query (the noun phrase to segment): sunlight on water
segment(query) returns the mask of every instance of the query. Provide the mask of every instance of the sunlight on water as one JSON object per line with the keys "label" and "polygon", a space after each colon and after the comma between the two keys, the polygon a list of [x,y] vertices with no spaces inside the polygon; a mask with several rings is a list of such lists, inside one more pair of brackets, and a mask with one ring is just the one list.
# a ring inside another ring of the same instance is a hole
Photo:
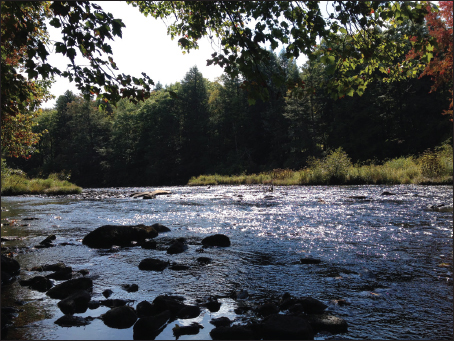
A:
{"label": "sunlight on water", "polygon": [[[194,336],[182,336],[181,339],[210,339],[209,331],[214,327],[208,322],[214,317],[242,318],[233,312],[239,303],[227,297],[233,292],[246,288],[250,295],[248,302],[257,304],[271,297],[280,297],[285,291],[297,296],[309,295],[326,303],[331,313],[345,319],[349,325],[349,333],[336,336],[354,339],[377,339],[450,338],[453,334],[453,213],[439,213],[427,209],[428,204],[453,203],[453,186],[410,186],[275,187],[272,193],[259,186],[168,187],[172,194],[160,196],[152,200],[110,197],[102,200],[89,199],[16,197],[2,199],[2,205],[10,210],[2,213],[2,222],[32,216],[39,219],[30,221],[29,226],[2,225],[2,236],[14,236],[20,239],[1,243],[14,252],[23,269],[61,261],[77,270],[87,269],[94,280],[93,300],[103,299],[102,290],[113,289],[113,298],[134,299],[134,305],[143,300],[152,301],[159,294],[183,295],[189,305],[212,294],[224,297],[220,312],[210,314],[206,309],[197,319],[173,321],[156,339],[173,339],[172,330],[176,323],[184,326],[194,322],[203,323],[204,329]],[[46,295],[19,286],[16,281],[9,289],[12,296],[16,292],[31,305],[45,302],[46,315],[19,330],[30,339],[132,339],[132,329],[118,330],[106,327],[99,319],[85,327],[61,328],[53,323],[62,314],[53,301],[38,301]],[[89,232],[104,224],[132,225],[162,223],[172,231],[158,236],[156,251],[136,247],[108,250],[89,249],[81,244],[81,239]],[[141,260],[150,257],[186,265],[190,268],[184,271],[140,271],[137,266]],[[201,249],[201,239],[213,233],[225,233],[231,240],[231,247]],[[167,255],[166,250],[173,239],[187,237],[188,250],[178,255]],[[56,243],[72,243],[47,249],[25,248],[37,244],[51,233],[57,236]],[[140,291],[128,294],[120,285],[127,283],[137,283]],[[300,259],[308,257],[320,260],[319,264],[301,264]],[[352,304],[344,306],[333,305],[330,301],[343,298]],[[202,256],[210,258],[212,263],[201,265],[195,259]],[[97,317],[104,312],[101,308],[86,313]],[[20,275],[27,279],[37,274],[24,270]],[[384,191],[391,191],[395,196],[381,196]],[[111,196],[123,190],[108,189]],[[322,339],[336,337],[328,335],[316,337]]]}

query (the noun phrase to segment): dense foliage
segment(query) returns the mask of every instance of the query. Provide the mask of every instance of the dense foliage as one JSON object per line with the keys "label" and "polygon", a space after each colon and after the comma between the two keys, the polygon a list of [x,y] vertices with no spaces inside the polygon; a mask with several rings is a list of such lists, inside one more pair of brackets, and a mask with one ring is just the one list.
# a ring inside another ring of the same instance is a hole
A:
{"label": "dense foliage", "polygon": [[[284,86],[278,87],[270,80],[267,85],[271,98],[267,103],[259,100],[253,105],[249,105],[246,92],[242,90],[242,79],[223,76],[217,81],[211,83],[193,66],[180,82],[154,91],[149,99],[142,103],[134,104],[122,99],[116,108],[110,107],[103,111],[99,110],[97,101],[88,101],[69,92],[59,97],[55,109],[46,111],[39,119],[39,127],[48,131],[39,142],[40,153],[33,155],[30,160],[16,160],[15,164],[33,176],[45,176],[51,173],[61,172],[71,175],[71,180],[82,186],[137,186],[167,184],[185,184],[193,176],[204,174],[225,174],[258,173],[280,168],[299,170],[314,164],[314,159],[331,155],[339,146],[350,158],[332,163],[330,167],[343,167],[351,163],[364,162],[373,163],[406,155],[419,155],[429,148],[439,145],[454,135],[449,116],[440,115],[449,102],[446,91],[429,92],[433,84],[429,76],[392,83],[373,82],[361,97],[347,97],[335,100],[323,90],[327,80],[326,65],[317,61],[308,61],[299,72],[294,60],[287,59],[284,53],[277,55],[269,50],[269,61],[258,66],[266,71],[282,67],[288,76],[315,86],[296,97]],[[340,177],[343,172],[334,171],[335,177]]]}

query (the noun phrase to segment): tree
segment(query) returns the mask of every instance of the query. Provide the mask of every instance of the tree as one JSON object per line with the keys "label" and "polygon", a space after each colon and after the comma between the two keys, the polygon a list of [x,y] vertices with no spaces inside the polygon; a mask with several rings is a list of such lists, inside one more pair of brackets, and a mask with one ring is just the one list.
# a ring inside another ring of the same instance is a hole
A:
{"label": "tree", "polygon": [[[285,45],[287,58],[297,57],[301,54],[312,56],[316,49],[318,39],[323,39],[328,42],[339,41],[343,38],[338,33],[349,35],[354,43],[337,50],[327,46],[324,52],[324,62],[331,66],[331,73],[346,64],[355,65],[365,64],[365,71],[391,67],[392,72],[385,72],[385,78],[400,75],[402,68],[393,68],[396,52],[402,47],[390,40],[385,41],[378,38],[379,29],[396,25],[408,18],[416,22],[423,22],[426,7],[416,2],[342,1],[333,1],[333,14],[327,18],[323,16],[320,5],[326,3],[317,1],[218,1],[214,2],[146,1],[126,1],[134,6],[138,7],[142,14],[158,18],[174,19],[173,24],[169,25],[168,32],[172,39],[179,36],[178,43],[185,52],[197,48],[199,39],[207,37],[219,45],[219,52],[213,53],[207,64],[219,64],[229,76],[235,77],[241,74],[252,81],[244,85],[249,91],[250,100],[268,98],[269,94],[263,84],[266,80],[256,65],[267,60],[270,54],[262,47],[268,43],[273,51],[281,44]],[[339,97],[348,94],[352,94],[359,87],[366,86],[372,76],[371,72],[364,72],[366,77],[358,79],[356,84],[342,83],[336,79],[328,84],[330,90]],[[416,33],[415,48],[428,55],[425,49],[430,44]],[[274,78],[278,86],[285,82],[285,75],[278,73]],[[416,67],[413,63],[404,61],[405,67],[410,70]]]}
{"label": "tree", "polygon": [[[435,42],[435,46],[427,49],[432,52],[432,59],[429,60],[419,78],[421,78],[427,75],[431,77],[434,82],[431,88],[430,92],[436,91],[439,88],[444,87],[451,93],[451,102],[448,110],[444,110],[443,113],[448,114],[453,117],[453,77],[454,69],[453,64],[454,46],[453,23],[453,1],[439,1],[440,10],[437,10],[429,5],[426,6],[427,14],[425,17],[429,33]],[[415,49],[411,50],[407,56],[408,59],[418,59],[422,60],[425,57],[423,52]],[[417,40],[413,36],[412,41]]]}

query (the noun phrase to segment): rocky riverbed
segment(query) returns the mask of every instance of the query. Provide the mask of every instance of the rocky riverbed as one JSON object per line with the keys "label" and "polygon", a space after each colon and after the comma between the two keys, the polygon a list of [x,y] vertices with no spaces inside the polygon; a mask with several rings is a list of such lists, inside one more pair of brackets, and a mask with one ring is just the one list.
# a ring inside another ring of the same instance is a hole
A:
{"label": "rocky riverbed", "polygon": [[32,197],[12,198],[2,205],[2,338],[41,339],[72,339],[76,336],[89,339],[170,339],[249,339],[288,338],[292,339],[377,338],[382,334],[389,338],[447,336],[454,332],[445,319],[453,320],[453,238],[453,213],[429,209],[453,200],[449,187],[397,187],[357,186],[342,189],[278,188],[273,194],[262,191],[260,186],[214,188],[170,188],[149,200],[132,197],[136,193],[150,193],[157,189],[110,189],[92,190],[75,197]]}

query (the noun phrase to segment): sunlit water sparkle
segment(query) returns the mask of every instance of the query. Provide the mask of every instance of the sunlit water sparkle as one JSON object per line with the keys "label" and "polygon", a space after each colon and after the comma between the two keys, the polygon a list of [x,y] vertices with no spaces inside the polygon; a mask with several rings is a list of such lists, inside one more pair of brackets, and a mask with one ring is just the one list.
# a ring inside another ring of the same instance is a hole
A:
{"label": "sunlit water sparkle", "polygon": [[[109,288],[114,291],[112,298],[135,299],[134,306],[142,300],[152,301],[159,294],[183,295],[189,305],[208,295],[228,296],[234,290],[246,289],[251,295],[247,302],[258,303],[287,292],[295,296],[313,296],[329,305],[329,312],[346,320],[349,325],[348,333],[336,335],[318,334],[317,339],[345,338],[357,339],[453,339],[453,214],[430,211],[426,206],[440,203],[453,204],[453,186],[402,186],[276,187],[272,193],[259,186],[167,187],[172,193],[149,200],[110,197],[98,199],[24,197],[3,197],[1,205],[9,210],[2,213],[2,221],[27,217],[40,218],[29,222],[30,226],[2,226],[2,236],[16,236],[24,239],[2,243],[2,247],[17,248],[15,257],[22,266],[21,279],[37,275],[26,268],[61,261],[77,270],[88,269],[94,281],[93,299],[103,299],[101,292]],[[26,302],[16,324],[24,327],[10,330],[9,338],[36,339],[133,339],[132,328],[119,330],[106,327],[99,319],[84,327],[61,328],[53,323],[63,314],[56,306],[57,301],[23,287],[16,282],[2,292],[2,306],[10,304],[16,299]],[[158,250],[146,250],[139,247],[124,248],[114,251],[89,249],[80,242],[83,237],[97,227],[107,224],[151,224],[159,222],[173,230],[157,237]],[[233,313],[238,303],[230,298],[222,298],[222,309],[216,313],[205,311],[196,319],[174,321],[156,339],[171,339],[174,324],[187,325],[195,321],[205,326],[196,336],[181,336],[180,339],[210,339],[209,332],[213,326],[207,322],[213,317],[226,316],[242,324],[246,317]],[[167,269],[161,273],[138,270],[138,263],[149,256],[191,266],[188,271],[172,271]],[[224,233],[231,238],[232,247],[207,249],[202,254],[198,252],[202,238],[213,233]],[[166,255],[165,244],[178,237],[186,237],[190,249],[179,255]],[[70,242],[74,244],[46,249],[25,249],[21,247],[36,245],[51,233],[57,236],[55,243]],[[117,194],[146,190],[146,188],[89,190],[95,194],[106,192]],[[120,287],[127,282],[139,284],[139,292],[129,294]],[[321,258],[322,263],[315,265],[298,264],[303,257]],[[202,255],[212,258],[213,262],[205,266],[197,265],[196,259]],[[106,307],[88,311],[80,316],[98,316],[105,312]],[[342,298],[349,302],[346,306],[333,305],[330,300]],[[392,196],[381,195],[385,190],[396,194]],[[351,196],[366,196],[362,200]]]}

